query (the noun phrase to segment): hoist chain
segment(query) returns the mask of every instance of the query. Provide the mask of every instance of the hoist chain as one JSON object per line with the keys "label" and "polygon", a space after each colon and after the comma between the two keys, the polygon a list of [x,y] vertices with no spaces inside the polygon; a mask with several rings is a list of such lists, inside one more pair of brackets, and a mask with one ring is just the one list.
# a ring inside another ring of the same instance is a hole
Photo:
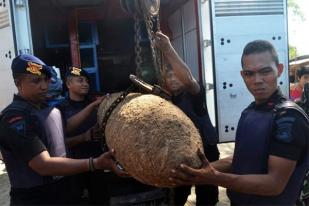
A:
{"label": "hoist chain", "polygon": [[141,65],[143,61],[141,54],[142,50],[140,43],[141,41],[141,35],[140,18],[139,20],[138,15],[134,15],[134,28],[135,36],[134,34],[135,46],[135,55],[136,73],[136,77],[137,75],[140,79],[141,78],[142,68],[141,70]]}
{"label": "hoist chain", "polygon": [[[154,22],[156,19],[156,27],[155,31],[160,31],[160,23],[159,14],[155,16],[145,15],[144,16],[144,20],[146,27],[147,32],[150,43],[150,47],[152,55],[154,69],[155,69],[156,76],[160,84],[161,80],[162,72],[163,66],[162,68],[163,63],[162,60],[163,60],[161,51],[160,51],[155,47],[155,43]],[[141,67],[143,62],[142,53],[142,49],[140,44],[141,42],[141,24],[140,26],[141,21],[137,13],[134,16],[134,21],[135,21],[134,25],[135,37],[134,35],[135,43],[135,55],[136,73],[137,77],[142,78],[141,73],[142,73],[142,69]]]}
{"label": "hoist chain", "polygon": [[153,21],[152,17],[148,16],[145,15],[144,18],[145,24],[146,22],[146,27],[148,35],[148,37],[150,42],[151,54],[152,52],[153,65],[155,69],[156,75],[159,81],[161,75],[160,73],[160,69],[159,56],[157,51],[156,50],[154,41],[155,39],[155,35],[153,25]]}
{"label": "hoist chain", "polygon": [[[162,51],[161,51],[158,49],[156,49],[157,57],[159,58],[157,58],[159,69],[159,77],[158,79],[160,85],[162,82],[162,76],[164,68],[164,64],[165,65]],[[157,31],[161,31],[160,24],[160,18],[159,13],[158,13],[156,21],[157,23]]]}
{"label": "hoist chain", "polygon": [[[149,16],[145,15],[144,18],[148,35],[148,37],[150,42],[150,46],[152,55],[153,63],[156,73],[157,78],[159,82],[161,82],[162,66],[163,65],[162,60],[163,60],[161,51],[156,48],[155,43],[155,36],[153,22],[156,20],[156,31],[160,31],[160,24],[159,13],[158,15],[154,17]],[[157,18],[155,19],[154,19],[155,17]]]}

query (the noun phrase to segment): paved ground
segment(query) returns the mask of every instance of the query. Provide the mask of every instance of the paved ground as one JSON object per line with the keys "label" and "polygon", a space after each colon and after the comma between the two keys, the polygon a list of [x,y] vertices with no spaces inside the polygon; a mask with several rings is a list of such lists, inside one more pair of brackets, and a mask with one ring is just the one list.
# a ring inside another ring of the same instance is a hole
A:
{"label": "paved ground", "polygon": [[3,206],[8,206],[9,204],[9,189],[10,187],[8,178],[4,165],[0,159],[0,205]]}
{"label": "paved ground", "polygon": [[[9,204],[9,192],[10,186],[8,178],[3,162],[0,159],[0,206],[8,206]],[[223,158],[229,155],[233,152],[234,147],[234,143],[229,143],[227,144],[221,144],[219,145],[219,149],[221,154],[221,158]],[[216,205],[221,206],[229,205],[229,202],[227,198],[225,193],[225,189],[219,187],[220,191],[220,198],[219,196],[220,202]],[[186,206],[194,206],[195,204],[195,190],[193,186],[191,194],[188,199]]]}

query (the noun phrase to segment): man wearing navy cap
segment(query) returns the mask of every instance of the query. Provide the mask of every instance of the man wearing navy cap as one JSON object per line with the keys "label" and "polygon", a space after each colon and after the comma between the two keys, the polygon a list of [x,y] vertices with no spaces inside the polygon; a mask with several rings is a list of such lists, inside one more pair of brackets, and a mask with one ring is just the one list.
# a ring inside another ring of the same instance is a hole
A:
{"label": "man wearing navy cap", "polygon": [[61,114],[58,109],[45,106],[46,95],[50,76],[51,76],[50,69],[46,64],[36,57],[31,55],[18,55],[13,61],[11,65],[14,81],[18,91],[10,105],[1,112],[0,119],[0,147],[9,177],[11,186],[10,196],[12,205],[48,204],[49,205],[74,203],[74,199],[70,192],[71,190],[66,183],[68,179],[61,177],[63,176],[101,169],[109,169],[114,171],[120,175],[124,173],[118,170],[112,159],[112,151],[104,154],[96,158],[80,159],[72,159],[66,158]]}
{"label": "man wearing navy cap", "polygon": [[[68,148],[68,155],[73,158],[80,159],[100,156],[103,152],[101,142],[95,137],[95,127],[97,120],[96,108],[101,101],[101,98],[93,102],[89,101],[89,91],[90,85],[88,73],[83,69],[76,67],[70,67],[66,74],[66,85],[68,89],[68,96],[64,103],[60,107],[64,114],[67,123],[66,130],[66,137],[65,141]],[[109,199],[107,193],[104,178],[107,175],[102,171],[98,171],[94,172],[88,172],[75,176],[78,182],[81,190],[88,189],[88,199],[86,199],[86,203],[93,204],[109,204]]]}

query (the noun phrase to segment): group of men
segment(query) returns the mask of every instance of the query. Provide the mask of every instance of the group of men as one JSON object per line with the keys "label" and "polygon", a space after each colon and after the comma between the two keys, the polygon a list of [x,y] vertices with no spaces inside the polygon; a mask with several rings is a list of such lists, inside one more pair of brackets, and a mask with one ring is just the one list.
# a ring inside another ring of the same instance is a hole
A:
{"label": "group of men", "polygon": [[[282,95],[276,83],[283,70],[283,65],[279,63],[278,56],[270,42],[259,40],[248,43],[244,49],[241,59],[242,69],[240,73],[248,89],[255,99],[242,113],[237,127],[235,150],[233,156],[219,160],[219,152],[217,146],[218,137],[211,123],[205,103],[205,92],[203,86],[195,80],[188,67],[177,54],[166,35],[157,31],[155,41],[157,48],[161,50],[167,63],[165,67],[163,87],[173,94],[172,102],[182,110],[192,121],[198,129],[202,138],[205,154],[198,150],[198,154],[202,161],[201,169],[191,168],[183,164],[171,170],[170,180],[175,186],[172,203],[176,205],[184,205],[191,190],[191,185],[196,185],[197,205],[215,205],[218,201],[218,186],[227,187],[231,205],[294,205],[299,196],[309,164],[309,121],[302,109]],[[18,92],[10,105],[1,112],[0,121],[0,146],[11,184],[11,205],[40,204],[99,204],[103,205],[112,204],[111,196],[116,195],[118,189],[127,194],[131,186],[136,185],[137,190],[132,194],[153,191],[157,189],[144,185],[134,180],[116,164],[113,154],[118,151],[103,151],[95,131],[97,127],[96,108],[101,102],[102,98],[92,101],[88,99],[89,87],[89,77],[85,70],[75,67],[68,69],[65,83],[68,90],[68,98],[57,107],[49,107],[45,103],[49,80],[51,75],[50,68],[39,59],[31,55],[20,55],[13,59],[11,69]],[[116,178],[113,173],[126,179]],[[115,188],[113,184],[120,186]],[[84,196],[89,197],[85,201]]]}

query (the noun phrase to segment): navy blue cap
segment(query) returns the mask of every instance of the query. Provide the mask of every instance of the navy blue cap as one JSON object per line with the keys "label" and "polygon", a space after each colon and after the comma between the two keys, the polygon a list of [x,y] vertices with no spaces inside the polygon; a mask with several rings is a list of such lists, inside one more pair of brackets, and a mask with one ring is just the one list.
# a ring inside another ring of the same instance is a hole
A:
{"label": "navy blue cap", "polygon": [[23,54],[14,58],[11,65],[12,73],[17,73],[28,74],[39,75],[39,77],[42,73],[44,74],[48,77],[50,78],[52,74],[51,72],[51,68],[44,63],[43,61],[36,57],[32,55],[27,54]]}
{"label": "navy blue cap", "polygon": [[89,76],[88,71],[87,73],[84,69],[76,67],[71,66],[73,67],[69,67],[68,71],[66,73],[66,77],[73,76],[83,76],[87,78],[89,81]]}

